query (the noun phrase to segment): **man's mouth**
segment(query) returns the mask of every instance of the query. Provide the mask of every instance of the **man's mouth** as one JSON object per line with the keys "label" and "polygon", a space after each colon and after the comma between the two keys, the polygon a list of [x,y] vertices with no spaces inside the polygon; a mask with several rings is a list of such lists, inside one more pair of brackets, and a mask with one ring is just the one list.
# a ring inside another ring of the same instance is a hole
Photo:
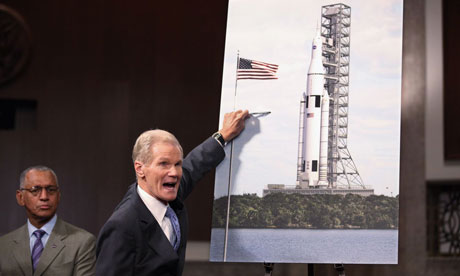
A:
{"label": "man's mouth", "polygon": [[167,183],[163,183],[163,186],[166,188],[170,189],[174,189],[176,185],[177,182],[165,182]]}

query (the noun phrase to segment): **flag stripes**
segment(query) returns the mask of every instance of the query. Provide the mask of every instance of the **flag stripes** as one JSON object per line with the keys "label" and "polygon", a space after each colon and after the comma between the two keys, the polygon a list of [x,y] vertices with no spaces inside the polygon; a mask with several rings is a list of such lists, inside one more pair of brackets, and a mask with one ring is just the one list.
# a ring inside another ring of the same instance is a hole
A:
{"label": "flag stripes", "polygon": [[242,58],[239,58],[239,63],[237,73],[237,80],[248,79],[255,79],[262,80],[277,79],[276,73],[278,69],[278,65]]}

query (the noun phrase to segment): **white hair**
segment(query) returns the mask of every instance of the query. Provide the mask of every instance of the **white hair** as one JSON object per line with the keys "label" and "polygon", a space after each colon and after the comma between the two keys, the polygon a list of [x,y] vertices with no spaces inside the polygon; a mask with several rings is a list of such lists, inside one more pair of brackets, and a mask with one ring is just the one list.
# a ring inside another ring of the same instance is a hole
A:
{"label": "white hair", "polygon": [[179,142],[176,137],[172,134],[166,131],[158,129],[154,130],[149,130],[142,133],[137,139],[133,148],[132,157],[133,162],[139,161],[147,165],[151,163],[153,159],[153,155],[151,151],[153,145],[159,143],[169,143],[173,145],[178,147],[183,157],[183,150]]}

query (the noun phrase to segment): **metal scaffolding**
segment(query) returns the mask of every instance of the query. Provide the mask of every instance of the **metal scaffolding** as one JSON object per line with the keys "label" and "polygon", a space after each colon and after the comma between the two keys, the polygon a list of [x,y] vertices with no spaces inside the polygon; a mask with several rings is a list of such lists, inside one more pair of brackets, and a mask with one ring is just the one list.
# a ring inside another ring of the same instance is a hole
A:
{"label": "metal scaffolding", "polygon": [[325,88],[328,92],[330,99],[328,158],[328,176],[329,188],[347,188],[345,189],[368,188],[364,184],[356,166],[347,147],[348,127],[349,78],[350,42],[351,8],[343,3],[322,6],[321,17],[321,33],[324,42],[322,51],[323,57],[323,64],[325,68]]}

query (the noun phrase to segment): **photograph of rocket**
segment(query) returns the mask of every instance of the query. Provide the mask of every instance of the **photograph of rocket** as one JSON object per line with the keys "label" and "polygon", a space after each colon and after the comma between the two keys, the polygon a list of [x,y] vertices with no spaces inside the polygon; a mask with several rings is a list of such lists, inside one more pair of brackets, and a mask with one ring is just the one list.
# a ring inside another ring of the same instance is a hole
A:
{"label": "photograph of rocket", "polygon": [[225,147],[226,157],[216,170],[210,252],[210,261],[239,262],[321,263],[359,263],[394,264],[398,261],[399,166],[401,91],[402,27],[402,0],[350,0],[343,2],[324,0],[256,0],[250,1],[230,0],[229,5],[221,99],[220,123],[225,113],[237,109],[248,109],[252,115],[246,122],[246,128],[234,141]]}

